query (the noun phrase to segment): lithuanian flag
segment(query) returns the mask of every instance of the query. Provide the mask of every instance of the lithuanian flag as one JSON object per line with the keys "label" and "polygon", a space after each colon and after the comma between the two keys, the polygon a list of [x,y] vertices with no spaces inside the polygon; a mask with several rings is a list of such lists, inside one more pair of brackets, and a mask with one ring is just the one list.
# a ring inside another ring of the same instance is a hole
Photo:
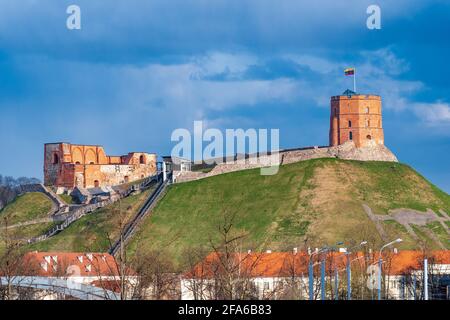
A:
{"label": "lithuanian flag", "polygon": [[355,73],[355,68],[348,68],[344,70],[344,72],[346,76],[350,75],[354,75]]}

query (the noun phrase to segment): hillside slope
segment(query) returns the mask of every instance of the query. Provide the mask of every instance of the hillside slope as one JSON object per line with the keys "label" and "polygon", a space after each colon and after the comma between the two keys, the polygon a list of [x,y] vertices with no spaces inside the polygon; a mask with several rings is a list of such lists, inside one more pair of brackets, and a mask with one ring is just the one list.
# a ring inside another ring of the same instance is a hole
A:
{"label": "hillside slope", "polygon": [[116,202],[84,216],[80,219],[69,226],[68,228],[49,239],[29,246],[30,250],[46,251],[105,252],[110,248],[111,242],[113,242],[120,236],[121,224],[125,225],[131,220],[153,190],[152,188],[142,192],[122,199],[120,203]]}
{"label": "hillside slope", "polygon": [[[433,185],[407,165],[389,162],[366,162],[342,160],[329,158],[304,161],[282,166],[278,174],[273,176],[261,176],[258,169],[235,172],[171,186],[152,214],[142,224],[138,233],[129,245],[129,253],[134,252],[136,248],[165,250],[177,261],[185,248],[206,245],[217,240],[219,226],[223,224],[224,216],[234,216],[233,227],[237,232],[246,235],[243,241],[243,250],[256,247],[275,250],[289,250],[293,247],[301,247],[305,243],[318,246],[343,241],[347,243],[369,240],[374,249],[384,241],[399,237],[404,239],[402,248],[415,248],[422,246],[435,248],[450,247],[448,230],[450,223],[445,213],[450,213],[450,196]],[[389,211],[397,208],[412,209]],[[369,210],[369,214],[363,207],[364,203]],[[434,212],[424,212],[431,208]]]}
{"label": "hillside slope", "polygon": [[52,200],[42,193],[35,192],[31,193],[27,193],[17,197],[0,211],[0,225],[2,230],[0,230],[0,239],[4,231],[4,227],[8,224],[10,235],[14,238],[22,238],[26,239],[35,236],[37,236],[45,232],[53,226],[53,222],[49,221],[44,221],[49,217],[49,213],[52,208]]}

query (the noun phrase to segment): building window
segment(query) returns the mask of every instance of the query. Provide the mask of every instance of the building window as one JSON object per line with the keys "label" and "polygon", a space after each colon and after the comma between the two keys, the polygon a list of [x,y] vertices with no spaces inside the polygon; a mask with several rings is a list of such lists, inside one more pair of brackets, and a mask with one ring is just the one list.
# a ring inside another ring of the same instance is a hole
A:
{"label": "building window", "polygon": [[125,183],[128,183],[129,182],[129,178],[130,177],[126,176],[124,178]]}
{"label": "building window", "polygon": [[353,140],[353,135],[351,131],[349,133],[349,140]]}
{"label": "building window", "polygon": [[59,158],[58,154],[55,153],[53,156],[53,164],[58,164],[59,162]]}
{"label": "building window", "polygon": [[369,115],[369,110],[370,112],[369,107],[366,107],[365,111],[367,115],[368,113]]}
{"label": "building window", "polygon": [[371,135],[367,135],[367,139],[370,140],[371,140]]}
{"label": "building window", "polygon": [[348,127],[351,128],[352,126],[352,122],[350,121],[348,121]]}
{"label": "building window", "polygon": [[334,108],[334,115],[337,116],[337,108]]}
{"label": "building window", "polygon": [[270,288],[269,282],[264,282],[264,290],[269,290]]}
{"label": "building window", "polygon": [[95,180],[94,183],[94,187],[98,188],[100,185],[99,181],[97,180]]}
{"label": "building window", "polygon": [[95,163],[91,161],[90,163],[91,165],[94,164],[95,164]]}
{"label": "building window", "polygon": [[79,165],[81,163],[78,161],[74,164]]}
{"label": "building window", "polygon": [[141,155],[139,159],[140,164],[145,164],[145,159],[144,155]]}

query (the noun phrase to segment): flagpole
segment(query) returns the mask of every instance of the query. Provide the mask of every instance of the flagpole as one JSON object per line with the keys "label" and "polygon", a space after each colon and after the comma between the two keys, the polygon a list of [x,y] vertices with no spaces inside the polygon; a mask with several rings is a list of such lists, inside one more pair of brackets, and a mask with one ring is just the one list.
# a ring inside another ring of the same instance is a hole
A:
{"label": "flagpole", "polygon": [[356,68],[354,68],[354,75],[353,73],[354,77],[354,91],[356,94]]}

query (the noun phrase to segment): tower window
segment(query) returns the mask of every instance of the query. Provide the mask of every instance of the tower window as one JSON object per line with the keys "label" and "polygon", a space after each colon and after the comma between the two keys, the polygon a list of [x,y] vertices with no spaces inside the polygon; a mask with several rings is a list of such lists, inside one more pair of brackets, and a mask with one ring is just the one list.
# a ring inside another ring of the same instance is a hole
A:
{"label": "tower window", "polygon": [[59,162],[59,158],[58,154],[55,153],[53,156],[53,164],[58,164]]}
{"label": "tower window", "polygon": [[144,155],[140,155],[140,156],[139,160],[140,164],[145,164],[145,159]]}
{"label": "tower window", "polygon": [[352,122],[350,121],[348,121],[348,127],[351,128],[352,126]]}
{"label": "tower window", "polygon": [[367,139],[370,140],[372,139],[371,135],[367,135]]}
{"label": "tower window", "polygon": [[349,140],[353,140],[353,134],[350,130],[349,135]]}
{"label": "tower window", "polygon": [[337,113],[337,108],[334,108],[334,114],[336,117]]}

